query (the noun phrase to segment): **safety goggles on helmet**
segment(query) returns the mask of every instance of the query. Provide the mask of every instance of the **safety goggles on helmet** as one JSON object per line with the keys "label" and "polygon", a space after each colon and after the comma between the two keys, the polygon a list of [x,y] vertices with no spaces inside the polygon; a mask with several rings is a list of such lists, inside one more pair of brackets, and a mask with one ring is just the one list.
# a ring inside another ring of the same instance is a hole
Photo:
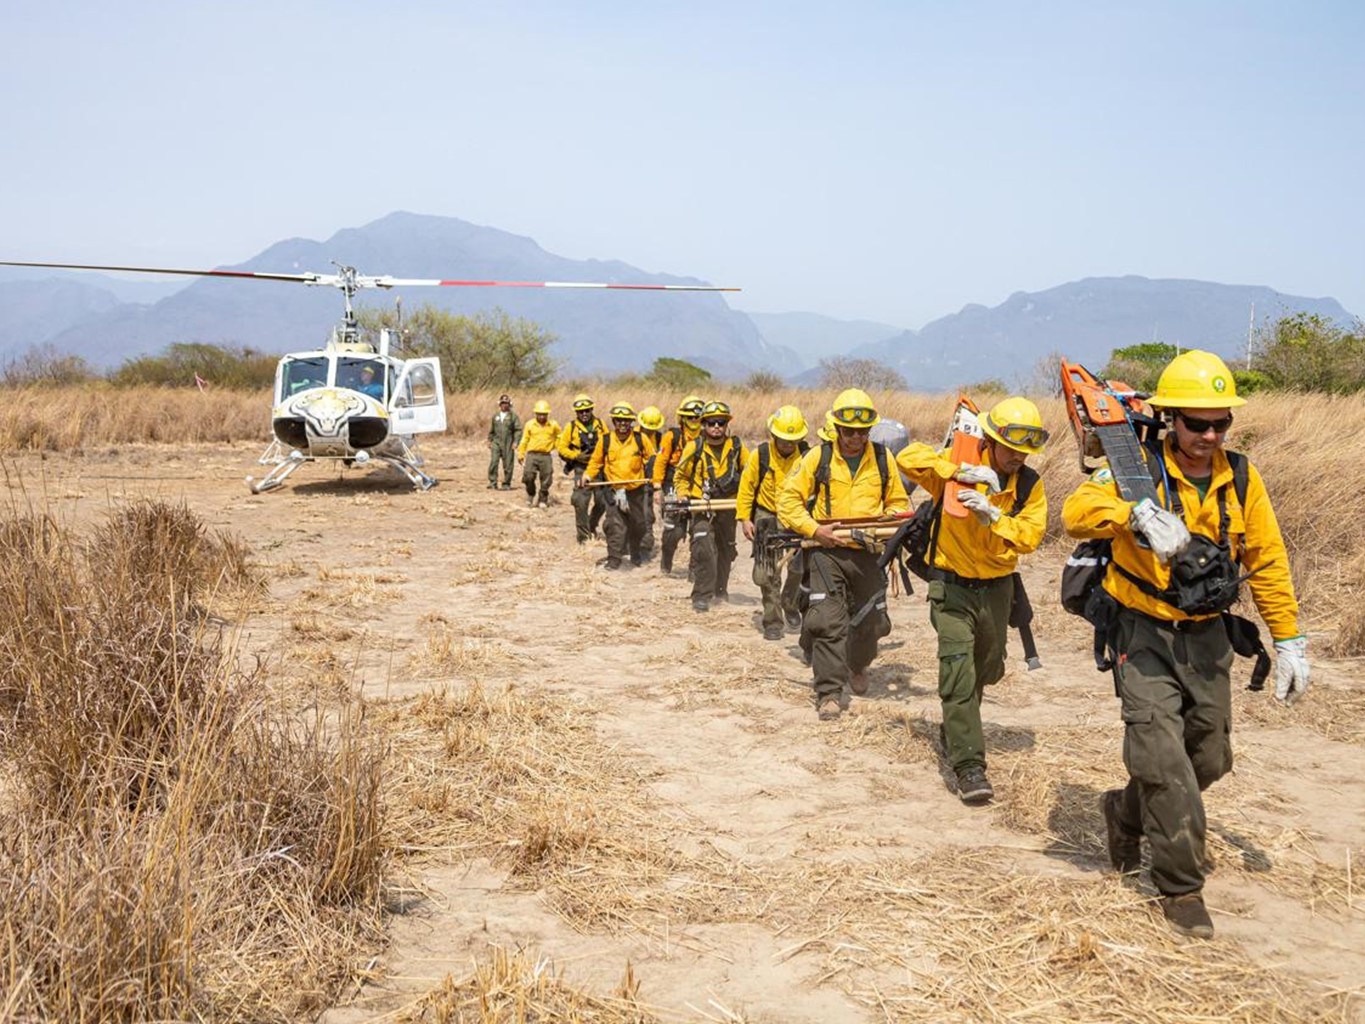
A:
{"label": "safety goggles on helmet", "polygon": [[875,409],[860,407],[848,407],[833,410],[834,419],[839,425],[850,426],[865,425],[869,427],[877,422],[878,416]]}
{"label": "safety goggles on helmet", "polygon": [[1024,447],[1037,451],[1044,447],[1050,435],[1046,429],[1040,426],[1019,424],[997,424],[992,421],[991,426],[994,432],[1008,445]]}
{"label": "safety goggles on helmet", "polygon": [[1197,435],[1201,435],[1211,430],[1218,434],[1225,434],[1233,424],[1233,415],[1230,411],[1224,416],[1218,419],[1205,419],[1192,417],[1182,410],[1177,412],[1177,416],[1183,421],[1187,429]]}

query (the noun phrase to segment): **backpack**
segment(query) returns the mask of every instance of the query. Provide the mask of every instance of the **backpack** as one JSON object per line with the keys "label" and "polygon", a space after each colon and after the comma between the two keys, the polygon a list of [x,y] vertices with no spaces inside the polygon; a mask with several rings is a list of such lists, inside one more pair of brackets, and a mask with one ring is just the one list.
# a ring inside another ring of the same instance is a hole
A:
{"label": "backpack", "polygon": [[[1061,578],[1061,602],[1066,611],[1092,620],[1093,608],[1088,612],[1095,591],[1102,590],[1102,583],[1112,558],[1112,541],[1107,538],[1085,540],[1078,544],[1068,559]],[[1233,474],[1233,488],[1240,504],[1245,508],[1249,479],[1248,460],[1240,452],[1225,451]],[[1145,593],[1178,607],[1177,601],[1181,600],[1175,585],[1163,591],[1117,566],[1119,572]],[[1203,538],[1208,544],[1226,546],[1228,519],[1225,489],[1220,487],[1218,496],[1220,512],[1220,542],[1211,542]],[[1173,511],[1183,516],[1183,507],[1176,488],[1172,485],[1168,490]],[[1163,474],[1161,466],[1153,464],[1154,460],[1147,463],[1155,481],[1159,483]],[[1190,560],[1208,559],[1208,551],[1197,549]],[[1220,611],[1224,608],[1213,608],[1208,611]],[[1235,585],[1232,589],[1235,598]]]}
{"label": "backpack", "polygon": [[[1143,592],[1190,614],[1210,614],[1221,612],[1238,655],[1257,657],[1257,665],[1252,678],[1252,688],[1260,689],[1269,670],[1269,660],[1255,624],[1226,610],[1235,602],[1242,579],[1228,553],[1228,517],[1225,488],[1219,488],[1220,538],[1217,542],[1201,536],[1194,537],[1189,548],[1172,564],[1172,584],[1163,591],[1115,564],[1116,570]],[[1112,541],[1106,537],[1081,541],[1069,556],[1060,579],[1060,599],[1065,610],[1084,618],[1095,627],[1093,651],[1097,669],[1103,671],[1116,667],[1109,646],[1109,636],[1118,604],[1102,585],[1112,558]],[[1245,510],[1249,478],[1249,462],[1241,452],[1224,451],[1233,474],[1232,485],[1240,506]],[[1165,475],[1161,452],[1147,463],[1155,483],[1160,483]],[[1167,487],[1172,510],[1183,517],[1183,504],[1174,485]]]}
{"label": "backpack", "polygon": [[[830,479],[830,470],[834,444],[830,442],[821,442],[819,462],[814,475],[814,489],[808,503],[808,511],[814,513],[819,493],[823,487],[824,495],[825,515],[828,519],[832,514]],[[884,506],[887,497],[889,474],[887,449],[878,442],[868,442],[873,451],[881,483],[881,499]]]}
{"label": "backpack", "polygon": [[[941,497],[937,502],[926,501],[921,503],[909,519],[886,546],[886,551],[883,555],[883,569],[899,551],[901,559],[902,576],[908,593],[912,591],[906,570],[925,581],[929,580],[936,547],[943,502]],[[1039,479],[1038,471],[1024,465],[1017,473],[1018,479],[1014,504],[1007,514],[1014,517],[1023,509]]]}
{"label": "backpack", "polygon": [[[742,471],[742,443],[735,437],[726,437],[726,444],[733,442],[732,454],[729,467],[724,476],[717,478],[709,464],[704,467],[709,478],[706,492],[710,498],[727,498],[735,496]],[[704,450],[706,443],[704,437],[698,437],[694,442],[691,450],[692,458],[690,469],[689,486],[696,487],[698,468],[704,465]],[[722,455],[726,446],[722,445]]]}

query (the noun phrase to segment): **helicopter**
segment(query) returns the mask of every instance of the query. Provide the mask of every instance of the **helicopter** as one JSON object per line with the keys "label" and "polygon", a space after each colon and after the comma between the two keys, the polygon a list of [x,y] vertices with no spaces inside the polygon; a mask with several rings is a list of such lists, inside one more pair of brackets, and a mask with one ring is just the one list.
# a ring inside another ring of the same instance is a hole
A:
{"label": "helicopter", "polygon": [[382,329],[376,346],[363,339],[351,300],[360,289],[412,287],[493,287],[595,289],[642,291],[739,291],[734,288],[707,285],[428,279],[362,275],[353,267],[334,262],[337,273],[281,273],[216,269],[208,270],[39,262],[0,261],[0,266],[158,274],[280,281],[338,288],[343,293],[344,313],[323,348],[285,354],[277,364],[273,390],[272,439],[257,463],[271,467],[262,478],[246,477],[250,490],[258,494],[278,487],[307,461],[339,461],[345,466],[365,467],[376,461],[397,469],[420,491],[436,486],[437,479],[424,471],[416,435],[444,432],[447,422],[440,364],[438,357],[402,358],[396,354],[402,332]]}

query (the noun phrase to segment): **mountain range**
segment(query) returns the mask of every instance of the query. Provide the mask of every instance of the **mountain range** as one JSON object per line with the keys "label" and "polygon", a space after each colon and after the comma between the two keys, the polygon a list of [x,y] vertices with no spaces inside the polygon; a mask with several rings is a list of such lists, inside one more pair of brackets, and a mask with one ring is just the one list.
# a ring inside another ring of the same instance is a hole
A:
{"label": "mountain range", "polygon": [[[1229,355],[1243,351],[1252,304],[1258,320],[1302,311],[1349,323],[1353,318],[1335,300],[1287,296],[1265,287],[1126,277],[1085,279],[1035,293],[1016,293],[994,308],[971,304],[916,331],[868,320],[838,320],[815,313],[739,313],[718,293],[642,293],[537,289],[401,288],[407,309],[426,303],[467,314],[496,307],[535,321],[558,338],[553,349],[566,377],[646,370],[659,355],[688,359],[723,380],[737,380],[756,370],[768,370],[795,382],[816,382],[819,360],[842,355],[877,360],[898,369],[915,390],[940,390],[992,378],[1013,384],[1026,379],[1039,360],[1057,351],[1099,368],[1113,348],[1154,339],[1207,348]],[[0,360],[9,360],[38,345],[81,355],[100,369],[181,341],[236,344],[280,353],[319,346],[341,310],[335,291],[281,283],[202,278],[130,280],[93,273],[0,268]],[[333,261],[357,267],[363,273],[405,277],[697,284],[696,278],[645,272],[620,261],[572,260],[546,252],[534,240],[452,218],[397,212],[358,228],[343,229],[324,242],[296,238],[280,241],[244,263],[227,269],[278,273],[327,272]],[[385,305],[394,301],[390,293],[369,291],[356,304]]]}

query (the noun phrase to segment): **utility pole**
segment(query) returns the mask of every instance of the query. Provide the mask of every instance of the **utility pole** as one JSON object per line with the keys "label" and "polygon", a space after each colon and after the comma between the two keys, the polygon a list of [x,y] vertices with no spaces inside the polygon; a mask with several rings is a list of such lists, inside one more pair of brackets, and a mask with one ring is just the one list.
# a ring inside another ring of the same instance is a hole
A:
{"label": "utility pole", "polygon": [[1247,343],[1246,366],[1247,370],[1251,370],[1252,360],[1252,347],[1254,324],[1255,305],[1253,300],[1250,305],[1250,311],[1247,336]]}

